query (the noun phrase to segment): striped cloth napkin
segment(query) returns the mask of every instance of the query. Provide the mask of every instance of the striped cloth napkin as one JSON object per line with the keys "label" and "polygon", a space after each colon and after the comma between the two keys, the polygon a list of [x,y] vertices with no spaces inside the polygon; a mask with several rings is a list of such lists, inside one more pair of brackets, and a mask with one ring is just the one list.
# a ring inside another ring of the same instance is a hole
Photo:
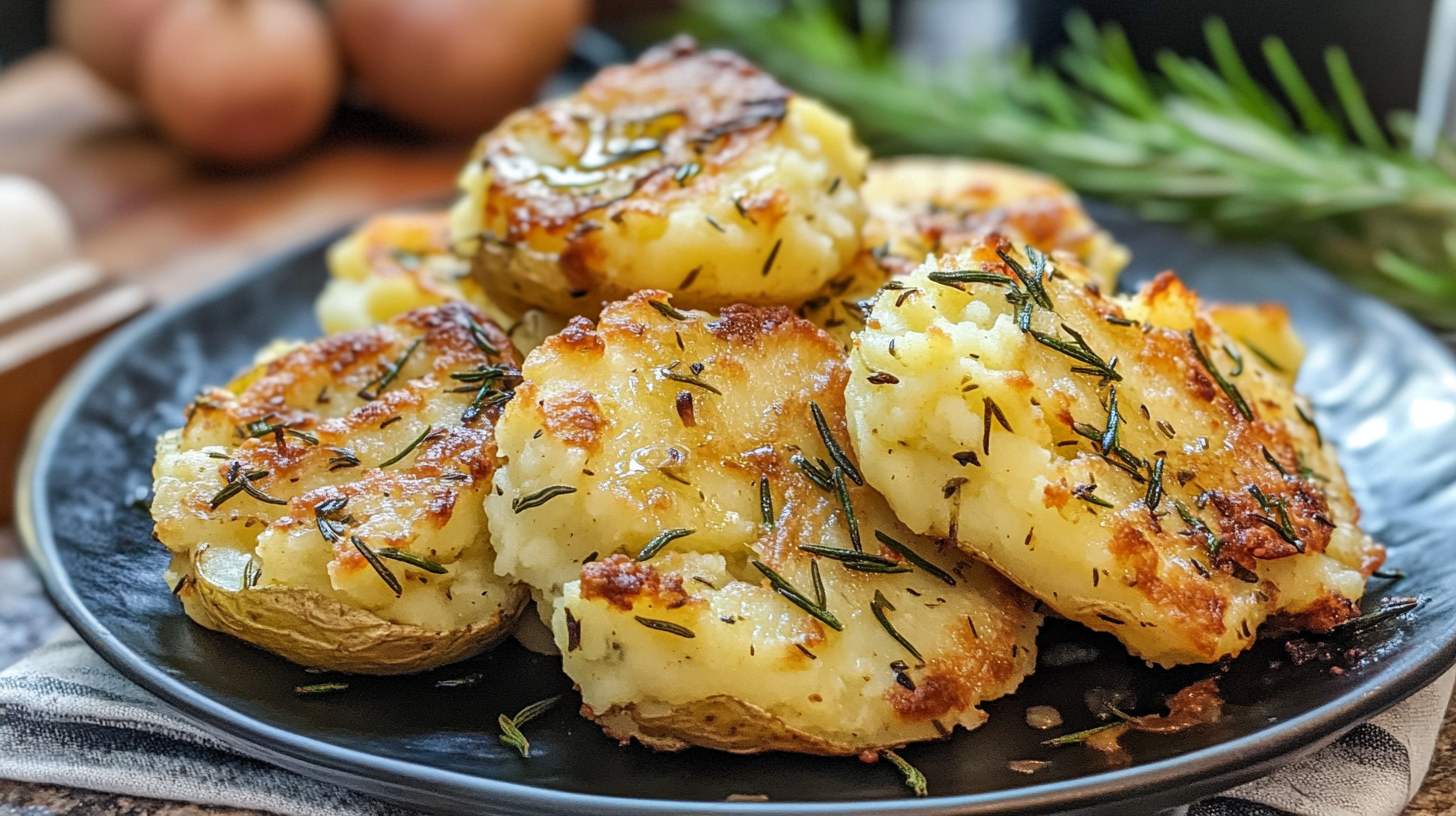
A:
{"label": "striped cloth napkin", "polygon": [[[293,816],[406,816],[407,810],[234,753],[170,707],[119,675],[66,627],[52,640],[0,674],[0,778],[266,811]],[[1225,794],[1171,811],[1166,816],[1398,816],[1425,776],[1456,673],[1451,672],[1403,704],[1358,727],[1311,756]]]}

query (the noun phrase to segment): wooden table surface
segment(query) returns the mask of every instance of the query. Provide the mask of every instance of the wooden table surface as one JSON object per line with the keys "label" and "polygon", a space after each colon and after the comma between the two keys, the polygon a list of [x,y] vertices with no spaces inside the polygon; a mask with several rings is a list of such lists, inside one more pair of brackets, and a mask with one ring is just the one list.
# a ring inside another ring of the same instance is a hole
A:
{"label": "wooden table surface", "polygon": [[[156,138],[130,105],[61,53],[40,53],[0,72],[0,173],[27,174],[51,188],[69,208],[78,228],[82,254],[119,278],[143,285],[158,303],[176,299],[242,269],[251,261],[392,206],[445,197],[452,190],[454,175],[469,145],[418,141],[362,114],[341,115],[321,143],[299,158],[265,172],[227,173],[200,169]],[[239,811],[0,780],[0,816],[243,816]],[[14,529],[0,529],[0,653],[0,669],[37,643],[59,624],[33,577],[20,567]],[[1430,775],[1404,816],[1456,815],[1456,707],[1449,709]]]}

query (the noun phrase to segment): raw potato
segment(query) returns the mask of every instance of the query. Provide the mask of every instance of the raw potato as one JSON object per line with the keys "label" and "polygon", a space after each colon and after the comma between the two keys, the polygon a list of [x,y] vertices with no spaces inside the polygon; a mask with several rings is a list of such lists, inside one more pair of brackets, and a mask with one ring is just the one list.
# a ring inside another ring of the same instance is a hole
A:
{"label": "raw potato", "polygon": [[[1324,632],[1356,613],[1365,579],[1383,560],[1384,550],[1357,529],[1358,514],[1333,450],[1299,414],[1313,418],[1312,407],[1248,348],[1218,328],[1172,273],[1165,273],[1130,298],[1109,298],[1095,293],[1082,270],[1070,262],[1049,262],[1044,284],[1052,309],[1033,304],[1028,333],[1018,326],[1018,303],[1028,297],[1025,286],[978,282],[947,285],[929,277],[954,271],[1013,275],[991,243],[934,261],[879,296],[854,352],[847,395],[854,442],[868,478],[913,531],[955,539],[1063,615],[1119,637],[1132,653],[1158,665],[1211,661],[1245,650],[1263,621]],[[1239,394],[1255,419],[1251,423],[1198,357],[1185,333],[1191,328],[1209,361]],[[1076,350],[1077,331],[1089,349],[1079,361],[1039,340]],[[1009,253],[1034,281],[1036,264],[1014,249]],[[1149,490],[1157,460],[1163,459],[1160,497]],[[1107,437],[1114,390],[1119,429]],[[1098,369],[1116,361],[1113,377]]]}
{"label": "raw potato", "polygon": [[[308,666],[355,673],[396,674],[423,670],[469,657],[505,635],[528,598],[526,590],[496,576],[482,506],[497,464],[493,427],[500,407],[487,405],[466,415],[478,394],[477,377],[462,387],[452,375],[499,366],[505,371],[490,386],[509,387],[515,380],[516,354],[500,329],[463,303],[413,311],[371,330],[346,333],[284,351],[224,389],[207,391],[191,405],[185,427],[165,433],[158,442],[152,510],[158,539],[173,553],[169,579],[192,619]],[[379,559],[375,567],[355,539]]]}
{"label": "raw potato", "polygon": [[1076,196],[1057,180],[1019,167],[986,161],[927,157],[871,161],[861,193],[870,213],[863,230],[862,251],[842,274],[804,304],[799,313],[849,348],[852,334],[864,327],[865,313],[860,301],[874,296],[885,281],[910,274],[931,254],[947,254],[974,244],[993,231],[1017,246],[1029,244],[1052,254],[1070,253],[1089,269],[1104,291],[1115,291],[1117,278],[1129,258],[1129,251],[1089,219]]}
{"label": "raw potato", "polygon": [[641,289],[671,290],[682,307],[718,308],[732,303],[799,304],[836,276],[857,253],[864,210],[858,191],[867,159],[847,121],[811,100],[796,96],[737,55],[721,51],[700,52],[689,39],[680,39],[647,52],[635,64],[604,69],[573,96],[516,113],[483,138],[461,177],[462,195],[453,225],[456,242],[476,246],[476,273],[489,295],[509,311],[536,306],[561,316],[597,314],[604,302],[624,298]]}
{"label": "raw potato", "polygon": [[317,318],[326,333],[369,328],[412,309],[458,301],[467,302],[507,328],[514,345],[525,354],[565,324],[535,309],[523,315],[511,315],[496,307],[469,275],[469,261],[453,252],[448,238],[448,212],[404,212],[380,214],[331,246],[327,257],[331,277],[315,304]]}
{"label": "raw potato", "polygon": [[[813,557],[799,546],[852,547],[845,514],[836,494],[817,487],[791,460],[797,454],[832,463],[810,411],[816,401],[835,439],[847,444],[842,395],[848,371],[844,353],[831,339],[784,308],[728,307],[718,319],[701,312],[674,313],[664,292],[643,292],[606,308],[597,327],[580,317],[529,356],[517,394],[497,426],[504,465],[486,504],[500,572],[532,585],[542,615],[548,615],[567,672],[581,688],[584,712],[617,738],[669,750],[695,745],[742,753],[775,750],[844,755],[928,739],[985,722],[978,703],[1010,693],[1034,667],[1038,622],[1030,599],[991,570],[902,527],[875,490],[846,482],[864,550],[901,572],[883,575],[851,570],[829,557],[818,559],[828,611],[844,626],[839,632],[777,593],[751,561],[760,560],[813,600]],[[937,565],[953,586],[883,546],[876,533],[887,535]],[[885,616],[925,660],[896,641],[870,611],[877,591],[890,603]],[[693,530],[642,562],[635,560],[653,537],[672,530]],[[759,480],[767,476],[774,525],[764,525]]]}

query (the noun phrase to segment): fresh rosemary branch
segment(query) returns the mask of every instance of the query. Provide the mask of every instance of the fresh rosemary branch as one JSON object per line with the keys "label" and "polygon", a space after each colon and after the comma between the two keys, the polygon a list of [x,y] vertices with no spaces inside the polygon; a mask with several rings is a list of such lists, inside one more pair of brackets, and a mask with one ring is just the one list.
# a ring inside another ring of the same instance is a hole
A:
{"label": "fresh rosemary branch", "polygon": [[[1337,104],[1317,100],[1283,43],[1271,36],[1262,51],[1280,87],[1275,92],[1254,83],[1223,22],[1211,19],[1204,29],[1214,65],[1164,52],[1151,75],[1139,67],[1120,28],[1097,29],[1088,16],[1074,13],[1066,22],[1072,42],[1055,67],[1033,64],[1023,49],[1008,65],[932,69],[892,55],[883,26],[863,26],[857,35],[835,14],[832,0],[799,0],[787,3],[740,0],[687,0],[687,25],[705,38],[727,42],[805,94],[822,99],[854,119],[859,136],[881,155],[932,153],[989,157],[1024,164],[1051,173],[1085,194],[1131,207],[1150,220],[1199,225],[1231,238],[1285,240],[1316,262],[1436,326],[1456,329],[1456,242],[1446,238],[1456,230],[1456,148],[1442,143],[1430,161],[1410,152],[1411,115],[1393,115],[1382,132],[1342,49],[1330,48],[1325,57]],[[861,18],[877,20],[886,0],[860,0]]]}

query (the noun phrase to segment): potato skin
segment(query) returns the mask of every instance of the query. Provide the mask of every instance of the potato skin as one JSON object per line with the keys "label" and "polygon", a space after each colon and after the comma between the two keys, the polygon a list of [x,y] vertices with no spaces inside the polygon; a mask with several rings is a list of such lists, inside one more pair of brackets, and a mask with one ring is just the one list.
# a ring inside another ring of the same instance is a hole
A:
{"label": "potato skin", "polygon": [[[505,464],[486,503],[501,572],[531,584],[541,611],[549,617],[567,672],[582,689],[584,714],[600,722],[611,736],[669,750],[695,745],[745,753],[775,749],[842,755],[929,739],[985,721],[978,703],[1010,692],[1033,667],[1038,616],[1030,599],[995,573],[904,529],[875,490],[845,482],[865,552],[900,561],[875,534],[883,533],[933,563],[954,585],[917,567],[884,574],[850,570],[838,561],[814,556],[800,546],[852,547],[846,516],[838,496],[815,485],[794,462],[795,455],[830,460],[811,413],[815,402],[841,445],[846,441],[842,396],[847,370],[844,353],[828,336],[783,308],[730,307],[717,317],[700,312],[674,312],[665,293],[648,291],[607,307],[597,325],[580,318],[532,353],[523,369],[524,380],[497,429]],[[755,559],[810,594],[817,562],[829,607],[844,629],[839,632],[772,590]],[[895,608],[884,613],[924,658],[920,659],[887,632],[870,609],[878,591]],[[668,529],[692,530],[641,562],[636,559],[649,540]],[[530,509],[512,510],[549,486],[560,494]],[[764,524],[760,490],[767,479],[774,524]],[[693,637],[650,627],[642,620],[682,627]],[[673,379],[679,373],[712,388]]]}
{"label": "potato skin", "polygon": [[508,312],[493,302],[470,276],[470,259],[457,254],[449,239],[449,212],[409,210],[379,214],[330,246],[327,257],[330,279],[316,301],[315,312],[326,334],[369,328],[410,310],[452,302],[468,302],[505,329],[513,344],[523,355],[564,326],[564,322],[534,309],[523,312]]}
{"label": "potato skin", "polygon": [[476,247],[475,275],[493,299],[512,312],[534,305],[560,316],[596,315],[604,302],[624,298],[641,289],[671,290],[683,307],[717,308],[734,303],[798,304],[839,273],[856,252],[864,211],[858,192],[867,157],[845,120],[813,101],[795,95],[736,54],[699,50],[690,39],[682,38],[646,52],[635,64],[606,68],[574,95],[518,112],[483,137],[460,179],[463,195],[453,214],[456,243]]}
{"label": "potato skin", "polygon": [[[285,351],[223,388],[207,391],[190,406],[186,426],[162,435],[154,468],[156,538],[173,553],[172,586],[193,619],[306,665],[342,671],[388,675],[417,671],[478,652],[506,632],[528,599],[525,590],[495,576],[481,502],[498,463],[492,431],[499,405],[465,416],[475,393],[458,391],[454,374],[500,365],[502,387],[513,383],[517,357],[503,333],[472,307],[458,303],[409,312],[369,331],[348,332]],[[354,542],[355,537],[377,558],[378,568]],[[391,558],[389,547],[421,562]],[[229,488],[246,478],[253,492]],[[485,352],[477,339],[498,349]]]}
{"label": "potato skin", "polygon": [[[1213,661],[1249,647],[1261,623],[1324,631],[1355,614],[1365,579],[1383,560],[1384,550],[1358,529],[1359,514],[1330,443],[1302,418],[1314,411],[1285,378],[1223,331],[1170,272],[1127,299],[1105,297],[1070,259],[1052,263],[1045,286],[1054,309],[1034,308],[1028,332],[1021,329],[1005,286],[988,283],[946,285],[929,276],[963,269],[1012,276],[997,248],[1030,269],[1029,258],[992,237],[972,250],[937,259],[879,296],[854,351],[847,394],[854,444],[868,476],[910,528],[929,535],[953,538],[1064,616],[1118,636],[1133,654],[1160,665]],[[1116,380],[1038,339],[1033,333],[1068,348],[1076,331],[1104,364],[1116,359]],[[1241,395],[1254,419],[1248,419],[1198,356],[1200,350]],[[1103,451],[1113,389],[1118,394],[1118,431],[1112,451]],[[1158,459],[1164,462],[1160,492],[1149,491]],[[895,385],[872,385],[874,374],[892,377]]]}

